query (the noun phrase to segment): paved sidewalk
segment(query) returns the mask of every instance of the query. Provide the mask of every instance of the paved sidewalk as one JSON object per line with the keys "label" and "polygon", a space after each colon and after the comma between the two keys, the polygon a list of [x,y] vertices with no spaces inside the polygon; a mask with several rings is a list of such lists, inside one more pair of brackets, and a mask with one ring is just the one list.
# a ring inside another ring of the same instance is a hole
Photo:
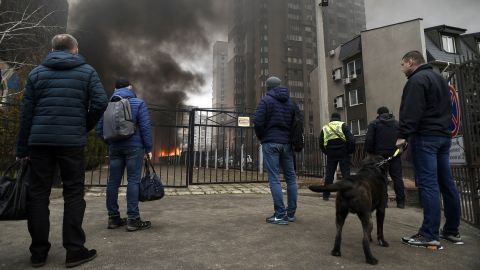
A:
{"label": "paved sidewalk", "polygon": [[[105,197],[99,191],[86,197],[87,203],[84,225],[87,236],[87,247],[98,249],[98,258],[77,269],[374,269],[396,270],[401,269],[480,269],[480,230],[462,223],[461,231],[466,244],[459,247],[444,241],[445,250],[437,251],[410,247],[400,244],[400,237],[414,233],[422,218],[422,210],[415,208],[397,209],[392,205],[387,210],[385,226],[385,236],[391,247],[383,248],[372,242],[372,252],[380,262],[377,266],[366,265],[361,244],[361,226],[357,217],[351,215],[347,218],[343,236],[342,257],[334,257],[330,255],[335,233],[333,201],[324,202],[316,193],[309,196],[299,196],[298,221],[285,226],[266,224],[264,219],[273,212],[270,194],[230,194],[167,196],[159,201],[140,204],[142,217],[152,221],[152,229],[128,233],[124,229],[106,230]],[[25,221],[1,222],[0,237],[0,269],[28,269],[28,246],[30,241]],[[60,197],[51,201],[51,237],[52,247],[45,269],[63,269],[65,256],[61,243],[61,223],[64,203]],[[120,208],[125,211],[125,196],[120,196]],[[225,189],[233,186],[227,185]]]}

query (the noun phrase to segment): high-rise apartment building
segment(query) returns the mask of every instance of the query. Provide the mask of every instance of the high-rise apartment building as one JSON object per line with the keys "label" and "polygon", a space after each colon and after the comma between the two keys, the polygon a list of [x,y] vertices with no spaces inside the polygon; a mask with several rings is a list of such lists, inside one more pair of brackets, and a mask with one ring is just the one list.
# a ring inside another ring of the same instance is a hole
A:
{"label": "high-rise apartment building", "polygon": [[236,110],[252,112],[265,92],[265,80],[272,75],[278,76],[289,89],[291,97],[305,113],[306,128],[310,127],[313,119],[311,92],[309,84],[309,74],[317,63],[315,5],[315,0],[229,0],[228,9],[228,64],[229,80],[228,91],[233,91],[233,104]]}
{"label": "high-rise apartment building", "polygon": [[213,47],[213,73],[212,92],[213,94],[212,98],[212,102],[213,108],[219,108],[217,109],[225,108],[234,106],[231,103],[232,97],[228,98],[227,95],[232,93],[226,93],[227,73],[227,55],[228,43],[224,41],[216,41]]}
{"label": "high-rise apartment building", "polygon": [[360,32],[366,29],[365,4],[365,0],[329,0],[327,6],[322,7],[325,44],[326,52],[333,50],[340,45],[350,40],[355,36],[360,34]]}

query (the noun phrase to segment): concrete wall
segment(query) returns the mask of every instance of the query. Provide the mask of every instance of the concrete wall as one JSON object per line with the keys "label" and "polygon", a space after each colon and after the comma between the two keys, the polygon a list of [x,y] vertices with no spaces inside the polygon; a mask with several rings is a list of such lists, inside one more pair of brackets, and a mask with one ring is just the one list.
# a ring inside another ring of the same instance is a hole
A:
{"label": "concrete wall", "polygon": [[361,33],[363,62],[365,86],[365,94],[367,110],[367,121],[375,120],[377,108],[381,106],[387,106],[395,116],[398,119],[400,105],[403,88],[406,82],[405,76],[401,71],[400,61],[403,55],[410,50],[417,50],[423,52],[425,59],[426,55],[425,41],[423,23],[424,22],[420,19],[410,21],[365,31]]}

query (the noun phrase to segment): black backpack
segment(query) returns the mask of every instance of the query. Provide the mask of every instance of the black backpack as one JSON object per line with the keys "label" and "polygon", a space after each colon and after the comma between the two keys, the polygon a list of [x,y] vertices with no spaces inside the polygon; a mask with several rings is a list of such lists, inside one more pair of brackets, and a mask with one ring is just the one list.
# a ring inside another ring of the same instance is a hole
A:
{"label": "black backpack", "polygon": [[305,142],[304,135],[304,119],[303,115],[298,106],[295,102],[292,101],[292,102],[294,109],[294,113],[293,120],[291,128],[291,132],[290,136],[292,147],[295,152],[300,152],[303,150]]}

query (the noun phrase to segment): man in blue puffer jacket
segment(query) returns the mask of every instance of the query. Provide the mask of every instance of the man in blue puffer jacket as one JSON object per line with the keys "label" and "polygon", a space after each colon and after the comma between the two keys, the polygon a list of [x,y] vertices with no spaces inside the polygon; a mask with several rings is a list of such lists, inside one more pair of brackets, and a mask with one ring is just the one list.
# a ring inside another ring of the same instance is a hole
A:
{"label": "man in blue puffer jacket", "polygon": [[[141,221],[138,205],[139,201],[139,190],[144,156],[151,158],[153,145],[152,142],[150,119],[147,106],[142,99],[137,98],[128,79],[120,78],[116,82],[113,96],[119,96],[128,99],[131,107],[132,117],[136,127],[135,133],[127,139],[111,143],[109,147],[109,154],[110,162],[106,204],[109,216],[108,223],[108,228],[112,229],[127,225],[127,231],[134,231],[143,229],[147,229],[151,227],[150,221]],[[127,168],[127,213],[128,219],[120,217],[118,202],[118,191],[125,168]],[[103,138],[103,117],[97,125],[96,132],[98,137]]]}
{"label": "man in blue puffer jacket", "polygon": [[95,249],[89,250],[84,247],[85,237],[82,225],[86,204],[84,198],[85,159],[84,148],[87,142],[87,132],[93,128],[108,104],[107,97],[96,71],[78,54],[78,43],[73,36],[66,34],[59,34],[52,39],[52,50],[41,65],[32,70],[28,77],[21,108],[20,127],[17,143],[16,158],[30,158],[32,175],[28,196],[28,227],[32,240],[30,247],[32,267],[44,266],[51,245],[48,240],[49,234],[49,201],[55,165],[59,165],[62,177],[64,202],[63,237],[63,245],[66,250],[66,267],[73,267],[93,259],[96,255]]}
{"label": "man in blue puffer jacket", "polygon": [[[294,167],[294,158],[291,143],[291,136],[292,124],[294,120],[294,105],[289,96],[289,92],[287,88],[280,85],[281,81],[276,77],[271,77],[266,80],[267,94],[262,99],[257,107],[254,119],[255,132],[262,145],[262,150],[264,158],[265,166],[268,172],[268,178],[274,204],[274,214],[266,219],[267,223],[286,225],[290,222],[296,221],[295,214],[297,206],[297,188],[296,177]],[[287,185],[287,189],[288,205],[286,210],[284,205],[282,189],[279,177],[279,172],[280,164],[282,166]]]}

